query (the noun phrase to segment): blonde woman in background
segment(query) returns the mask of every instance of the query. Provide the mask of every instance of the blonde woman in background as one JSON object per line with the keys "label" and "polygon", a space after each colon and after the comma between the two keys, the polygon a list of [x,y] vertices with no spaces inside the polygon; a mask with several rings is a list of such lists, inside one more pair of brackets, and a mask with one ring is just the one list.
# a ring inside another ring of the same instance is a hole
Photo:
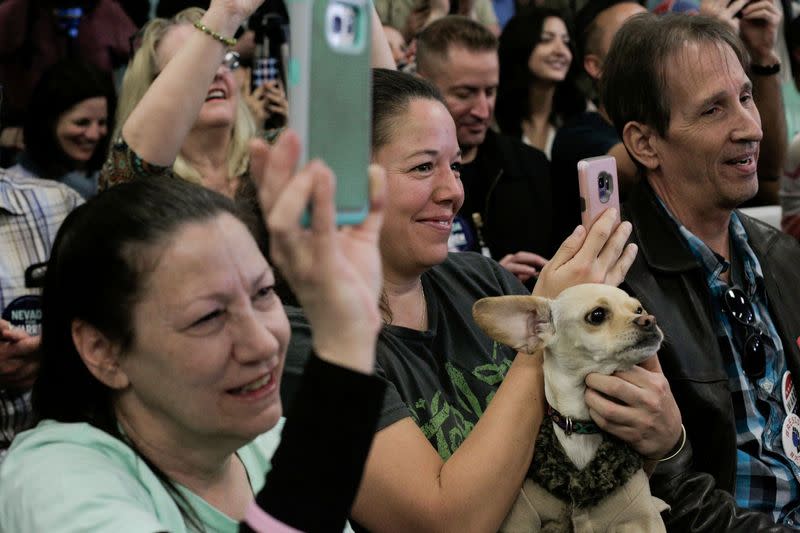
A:
{"label": "blonde woman in background", "polygon": [[[239,63],[224,41],[232,36],[241,23],[262,1],[251,0],[232,5],[218,1],[212,2],[207,13],[197,7],[184,10],[171,19],[155,18],[144,27],[139,47],[129,64],[122,85],[113,144],[101,186],[161,172],[169,166],[177,176],[203,185],[231,197],[244,185],[248,162],[248,142],[256,133],[253,120],[241,97],[232,72]],[[202,25],[216,36],[199,29],[194,24]]]}
{"label": "blonde woman in background", "polygon": [[[170,167],[177,176],[196,182],[230,197],[252,198],[252,185],[247,177],[248,157],[248,142],[256,133],[254,122],[243,100],[232,72],[239,64],[230,48],[236,42],[232,37],[240,25],[264,0],[211,1],[208,11],[190,7],[170,19],[155,18],[143,28],[140,46],[130,62],[122,84],[112,148],[101,178],[101,188],[117,182],[160,173]],[[373,8],[372,58],[376,66],[394,66],[393,59]]]}

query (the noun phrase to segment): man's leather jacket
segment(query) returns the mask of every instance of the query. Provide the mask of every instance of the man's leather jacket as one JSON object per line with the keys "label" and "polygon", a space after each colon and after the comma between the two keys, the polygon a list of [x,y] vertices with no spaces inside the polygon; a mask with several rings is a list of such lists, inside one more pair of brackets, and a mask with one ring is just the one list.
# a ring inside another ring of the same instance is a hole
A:
{"label": "man's leather jacket", "polygon": [[[670,504],[672,509],[664,514],[668,530],[684,532],[739,531],[750,533],[763,530],[782,531],[781,527],[773,525],[772,516],[737,507],[733,496],[736,468],[736,435],[729,383],[713,323],[709,292],[702,269],[672,221],[645,180],[633,190],[623,210],[625,218],[634,225],[631,240],[639,246],[639,253],[627,276],[624,288],[639,299],[646,310],[656,316],[666,340],[659,353],[659,360],[681,412],[687,435],[686,447],[677,457],[659,464],[651,479],[652,493]],[[795,379],[795,383],[800,383],[800,245],[790,237],[757,220],[738,213],[763,270],[771,316],[780,335],[788,367]]]}

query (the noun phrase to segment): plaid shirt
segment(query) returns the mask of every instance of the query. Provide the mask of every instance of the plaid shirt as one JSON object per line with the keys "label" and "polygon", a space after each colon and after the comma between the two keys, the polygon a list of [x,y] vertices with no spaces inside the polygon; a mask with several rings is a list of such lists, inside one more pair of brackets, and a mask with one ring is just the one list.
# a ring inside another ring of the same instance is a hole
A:
{"label": "plaid shirt", "polygon": [[766,367],[764,376],[756,380],[747,377],[743,371],[739,349],[742,343],[738,342],[728,314],[723,311],[723,295],[729,287],[719,276],[731,269],[731,263],[715,253],[673,217],[689,247],[703,269],[710,294],[716,332],[726,364],[737,432],[737,463],[735,497],[738,506],[771,514],[776,521],[790,527],[800,528],[800,468],[786,457],[782,444],[782,425],[786,415],[781,398],[781,379],[787,368],[781,340],[770,316],[762,270],[755,254],[749,244],[747,235],[736,213],[732,213],[729,227],[732,256],[742,262],[741,288],[749,299],[758,322],[772,341],[766,343]]}
{"label": "plaid shirt", "polygon": [[[23,177],[11,177],[0,169],[0,259],[0,312],[4,311],[11,302],[24,295],[39,294],[39,289],[25,288],[24,271],[32,264],[47,261],[57,231],[67,214],[84,201],[78,193],[66,186],[54,181]],[[13,437],[20,431],[33,425],[34,417],[30,402],[30,392],[14,393],[0,389],[0,460]]]}

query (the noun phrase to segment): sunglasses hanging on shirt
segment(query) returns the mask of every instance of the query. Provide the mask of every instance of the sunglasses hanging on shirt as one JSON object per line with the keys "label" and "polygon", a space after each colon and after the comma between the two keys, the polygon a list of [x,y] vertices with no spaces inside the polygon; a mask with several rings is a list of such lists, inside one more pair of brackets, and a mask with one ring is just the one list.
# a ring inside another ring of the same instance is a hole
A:
{"label": "sunglasses hanging on shirt", "polygon": [[766,353],[765,344],[771,341],[764,331],[763,325],[757,320],[751,304],[742,290],[736,286],[725,291],[723,298],[725,306],[724,310],[732,319],[731,324],[740,331],[740,338],[745,339],[740,348],[741,362],[745,374],[750,378],[758,379],[764,376],[766,365]]}

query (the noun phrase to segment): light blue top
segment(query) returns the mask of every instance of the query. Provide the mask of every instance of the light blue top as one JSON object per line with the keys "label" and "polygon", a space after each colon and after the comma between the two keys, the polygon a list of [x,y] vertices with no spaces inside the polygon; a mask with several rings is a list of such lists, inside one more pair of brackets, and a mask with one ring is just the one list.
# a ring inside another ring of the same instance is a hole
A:
{"label": "light blue top", "polygon": [[[66,173],[58,178],[56,181],[68,186],[79,193],[86,201],[98,193],[99,175],[99,170],[89,175],[82,171],[78,170],[74,170]],[[40,178],[35,172],[21,163],[18,163],[5,171],[13,178],[17,178],[21,177],[30,178]]]}
{"label": "light blue top", "polygon": [[[86,423],[61,423],[46,419],[33,429],[18,435],[0,469],[0,532],[95,532],[136,533],[152,532],[189,533],[188,528],[175,501],[152,471],[131,448],[121,441]],[[237,454],[245,467],[254,495],[263,487],[270,460],[279,442],[284,418],[275,427],[240,449]],[[238,522],[219,511],[187,489],[179,486],[207,531],[238,533]]]}

